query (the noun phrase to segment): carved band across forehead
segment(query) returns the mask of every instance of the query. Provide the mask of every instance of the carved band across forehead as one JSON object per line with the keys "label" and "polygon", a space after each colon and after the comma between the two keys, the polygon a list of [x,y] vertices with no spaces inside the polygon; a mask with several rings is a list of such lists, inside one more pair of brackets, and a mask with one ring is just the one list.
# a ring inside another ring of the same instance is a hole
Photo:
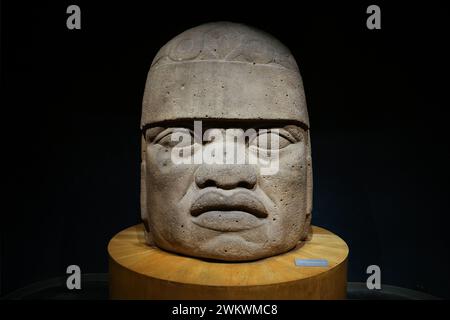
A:
{"label": "carved band across forehead", "polygon": [[190,29],[182,33],[163,46],[153,61],[152,68],[156,68],[166,64],[208,61],[241,62],[255,64],[260,64],[288,69],[294,71],[298,70],[295,60],[287,48],[276,39],[269,35],[260,31],[244,25],[225,22],[202,25],[198,27]]}

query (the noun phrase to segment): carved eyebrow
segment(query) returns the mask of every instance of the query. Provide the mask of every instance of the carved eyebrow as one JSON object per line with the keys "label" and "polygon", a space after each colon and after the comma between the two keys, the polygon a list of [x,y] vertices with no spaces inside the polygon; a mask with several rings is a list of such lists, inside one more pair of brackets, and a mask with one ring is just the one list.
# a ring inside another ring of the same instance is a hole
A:
{"label": "carved eyebrow", "polygon": [[175,132],[184,132],[189,133],[193,135],[193,130],[189,129],[190,128],[178,127],[170,127],[168,128],[159,127],[155,128],[151,128],[146,131],[153,130],[148,133],[146,138],[147,142],[156,142],[168,135]]}
{"label": "carved eyebrow", "polygon": [[[302,141],[303,139],[302,129],[297,127],[291,126],[287,126],[285,127],[280,127],[267,128],[263,128],[267,130],[267,133],[274,133],[278,132],[278,134],[288,140],[292,143],[294,143]],[[261,133],[257,130],[256,131],[258,136]]]}
{"label": "carved eyebrow", "polygon": [[151,127],[153,128],[148,128],[148,129],[144,131],[144,136],[146,141],[149,142],[154,140],[156,136],[157,136],[162,132],[168,128],[160,127]]}
{"label": "carved eyebrow", "polygon": [[288,125],[282,128],[285,132],[287,132],[298,142],[303,140],[304,138],[304,134],[305,130],[302,128],[298,126],[290,125]]}
{"label": "carved eyebrow", "polygon": [[174,131],[173,128],[166,128],[158,133],[152,140],[152,142],[157,142],[166,136],[170,134]]}
{"label": "carved eyebrow", "polygon": [[267,131],[270,132],[274,132],[274,130],[277,130],[280,136],[284,137],[285,138],[291,142],[294,143],[299,141],[296,136],[292,134],[289,130],[287,130],[284,128],[273,128]]}

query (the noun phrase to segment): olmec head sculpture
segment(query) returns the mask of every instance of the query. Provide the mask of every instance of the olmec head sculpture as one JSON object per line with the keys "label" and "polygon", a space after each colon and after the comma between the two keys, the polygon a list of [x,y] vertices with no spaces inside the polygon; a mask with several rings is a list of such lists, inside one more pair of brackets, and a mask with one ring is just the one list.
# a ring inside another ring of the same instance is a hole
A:
{"label": "olmec head sculpture", "polygon": [[[188,30],[177,36],[162,47],[154,59],[147,78],[142,111],[141,215],[145,225],[148,243],[169,251],[196,257],[233,261],[253,260],[286,252],[307,238],[310,227],[312,204],[312,174],[308,116],[302,81],[296,62],[286,47],[270,35],[241,24],[221,22],[205,24]],[[251,156],[265,154],[267,160],[276,159],[276,169],[264,172],[262,163],[248,161]],[[225,162],[231,151],[237,150],[232,157],[242,155],[245,161]],[[206,161],[204,150],[215,150],[209,155],[223,162]],[[218,139],[222,133],[225,139]]]}

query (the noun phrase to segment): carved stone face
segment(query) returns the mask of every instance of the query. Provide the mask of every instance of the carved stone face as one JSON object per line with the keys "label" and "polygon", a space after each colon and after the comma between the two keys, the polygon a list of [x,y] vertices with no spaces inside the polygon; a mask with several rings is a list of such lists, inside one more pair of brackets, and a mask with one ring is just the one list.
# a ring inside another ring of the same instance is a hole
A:
{"label": "carved stone face", "polygon": [[[142,127],[143,131],[141,174],[141,214],[145,225],[148,243],[163,249],[191,256],[232,261],[253,260],[286,252],[307,237],[311,218],[312,178],[308,119],[301,78],[295,62],[287,49],[280,43],[268,35],[243,25],[222,22],[203,25],[186,31],[169,42],[156,56],[149,73],[143,103]],[[223,150],[224,143],[236,145],[235,151],[245,153],[247,162],[215,163],[205,161],[180,163],[174,161],[174,154],[200,155],[207,149]],[[272,160],[276,158],[277,170],[264,174],[263,164],[248,162],[249,154],[260,154],[268,151]],[[202,121],[202,132],[194,131],[194,121]],[[216,138],[221,135],[225,140],[213,139],[208,133],[214,132]],[[245,136],[252,128],[255,134]]]}

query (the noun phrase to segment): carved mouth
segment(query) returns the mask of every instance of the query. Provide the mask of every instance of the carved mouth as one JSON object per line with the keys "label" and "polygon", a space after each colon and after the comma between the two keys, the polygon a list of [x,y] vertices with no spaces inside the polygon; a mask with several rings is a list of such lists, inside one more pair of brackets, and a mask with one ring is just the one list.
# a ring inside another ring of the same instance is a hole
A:
{"label": "carved mouth", "polygon": [[201,227],[217,231],[225,232],[240,231],[255,228],[263,224],[268,215],[263,204],[259,200],[252,196],[243,192],[237,193],[231,196],[227,196],[218,192],[208,192],[197,199],[191,208],[191,214],[193,217],[193,223]]}
{"label": "carved mouth", "polygon": [[245,193],[237,193],[231,196],[226,196],[217,192],[210,192],[201,196],[191,207],[191,215],[196,217],[206,212],[213,211],[227,212],[234,212],[238,211],[250,213],[251,214],[258,218],[266,218],[268,215],[263,204],[257,199]]}

